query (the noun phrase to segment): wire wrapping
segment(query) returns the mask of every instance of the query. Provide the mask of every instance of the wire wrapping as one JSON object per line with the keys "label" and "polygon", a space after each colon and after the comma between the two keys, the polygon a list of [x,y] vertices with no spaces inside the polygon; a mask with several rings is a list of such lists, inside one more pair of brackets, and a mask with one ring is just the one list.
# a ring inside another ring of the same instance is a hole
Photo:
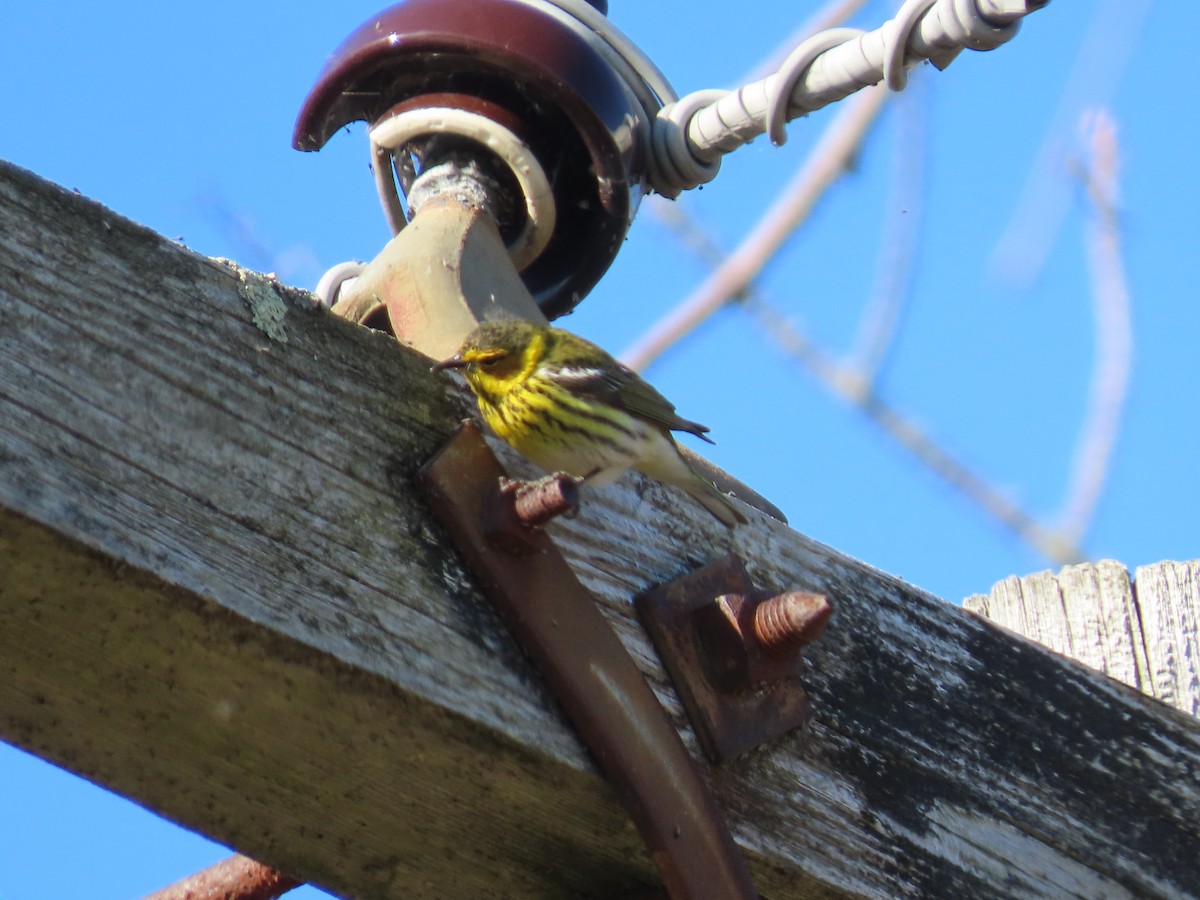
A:
{"label": "wire wrapping", "polygon": [[767,132],[776,146],[786,141],[785,122],[805,115],[866,86],[884,81],[892,91],[902,90],[907,82],[907,69],[925,59],[944,69],[962,49],[991,50],[1016,35],[1021,17],[1044,6],[1049,0],[907,0],[892,19],[870,32],[840,27],[817,33],[800,44],[772,75],[733,91],[703,91],[690,94],[656,112],[650,178],[652,189],[670,198],[715,178],[722,156]]}

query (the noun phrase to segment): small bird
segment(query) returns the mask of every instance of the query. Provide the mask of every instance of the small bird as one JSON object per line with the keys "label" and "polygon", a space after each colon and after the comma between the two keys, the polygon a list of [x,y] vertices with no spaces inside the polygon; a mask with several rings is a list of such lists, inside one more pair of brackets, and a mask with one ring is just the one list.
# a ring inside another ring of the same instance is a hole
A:
{"label": "small bird", "polygon": [[687,431],[710,443],[707,427],[677,416],[674,406],[644,379],[597,346],[567,331],[531,322],[515,320],[482,324],[467,337],[456,355],[433,366],[431,370],[461,369],[490,428],[522,455],[550,473],[565,472],[595,485],[608,484],[630,467],[684,490],[729,528],[748,521],[729,499],[686,462],[670,431]]}

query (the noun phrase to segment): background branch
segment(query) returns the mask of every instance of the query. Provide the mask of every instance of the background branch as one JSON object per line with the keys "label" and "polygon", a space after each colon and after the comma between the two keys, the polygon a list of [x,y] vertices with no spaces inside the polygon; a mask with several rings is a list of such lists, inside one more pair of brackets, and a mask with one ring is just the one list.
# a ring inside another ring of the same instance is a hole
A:
{"label": "background branch", "polygon": [[908,88],[893,100],[893,113],[896,126],[889,190],[885,199],[883,230],[874,286],[860,317],[854,348],[851,354],[852,364],[866,383],[873,385],[890,355],[906,303],[909,298],[922,216],[926,154],[925,141],[925,78],[912,78]]}
{"label": "background branch", "polygon": [[797,326],[759,297],[747,298],[744,307],[761,326],[764,334],[804,365],[823,386],[860,412],[931,471],[1050,561],[1065,564],[1082,561],[1084,555],[1068,536],[1048,527],[960,460],[948,452],[922,427],[881,398],[862,371],[853,366],[840,363],[817,345]]}
{"label": "background branch", "polygon": [[702,285],[625,352],[626,362],[643,369],[727,303],[736,300],[761,327],[764,334],[804,366],[824,388],[860,412],[931,471],[1048,560],[1061,566],[1086,558],[1079,544],[1103,487],[1127,384],[1129,351],[1128,304],[1120,262],[1114,209],[1116,158],[1114,130],[1109,119],[1100,118],[1092,131],[1092,175],[1086,180],[1098,213],[1090,246],[1099,348],[1089,411],[1081,430],[1072,483],[1059,528],[1047,525],[942,446],[925,429],[881,397],[876,388],[877,376],[891,349],[902,311],[917,246],[923,153],[919,103],[907,103],[897,147],[885,231],[875,289],[861,316],[854,350],[845,361],[821,347],[803,329],[770,304],[755,288],[755,280],[857,151],[880,107],[864,103],[852,116],[848,110],[829,129],[782,197],[732,254],[726,255],[680,203],[656,202],[653,212],[690,251],[715,269]]}
{"label": "background branch", "polygon": [[1009,219],[990,254],[989,271],[1020,289],[1028,289],[1043,271],[1056,245],[1071,205],[1070,186],[1062,176],[1072,143],[1071,133],[1083,109],[1108,104],[1115,95],[1138,45],[1151,8],[1153,0],[1110,0],[1095,5],[1078,52],[1060,92],[1059,99]]}
{"label": "background branch", "polygon": [[[750,315],[773,342],[800,363],[822,387],[862,413],[892,439],[984,511],[1050,561],[1063,565],[1080,561],[1085,556],[1068,534],[1048,527],[939,444],[924,428],[882,399],[876,391],[873,376],[854,363],[845,363],[824,349],[800,327],[763,298],[751,283],[741,298],[740,308]],[[659,206],[660,216],[679,240],[699,258],[710,265],[719,266],[723,256],[713,240],[678,203]]]}
{"label": "background branch", "polygon": [[770,207],[747,237],[694,292],[654,325],[620,356],[634,370],[643,370],[727,303],[740,297],[800,224],[804,222],[830,186],[840,178],[878,116],[888,95],[885,88],[878,84],[860,92],[845,103],[797,174],[785,189],[779,201]]}
{"label": "background branch", "polygon": [[1060,531],[1074,541],[1080,540],[1090,524],[1108,476],[1113,453],[1119,434],[1129,387],[1133,349],[1131,305],[1122,252],[1119,222],[1117,211],[1119,156],[1116,122],[1106,109],[1085,116],[1082,125],[1088,145],[1087,157],[1078,170],[1093,212],[1086,226],[1086,247],[1096,345],[1086,415],[1079,432],[1067,491],[1060,519]]}

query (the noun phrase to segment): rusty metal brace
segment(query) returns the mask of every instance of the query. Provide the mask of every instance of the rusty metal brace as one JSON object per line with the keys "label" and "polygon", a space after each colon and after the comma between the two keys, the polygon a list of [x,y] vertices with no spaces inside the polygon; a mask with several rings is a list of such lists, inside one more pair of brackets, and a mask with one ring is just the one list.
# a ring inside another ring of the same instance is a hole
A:
{"label": "rusty metal brace", "polygon": [[729,900],[752,900],[757,897],[746,863],[733,840],[721,812],[667,715],[625,648],[547,534],[521,523],[517,503],[537,505],[550,494],[549,507],[569,507],[575,502],[569,484],[548,479],[532,494],[499,487],[505,472],[473,423],[467,422],[422,469],[418,477],[434,513],[451,536],[484,591],[505,616],[511,630],[543,674],[573,725],[614,787],[646,843],[672,900],[720,897]]}

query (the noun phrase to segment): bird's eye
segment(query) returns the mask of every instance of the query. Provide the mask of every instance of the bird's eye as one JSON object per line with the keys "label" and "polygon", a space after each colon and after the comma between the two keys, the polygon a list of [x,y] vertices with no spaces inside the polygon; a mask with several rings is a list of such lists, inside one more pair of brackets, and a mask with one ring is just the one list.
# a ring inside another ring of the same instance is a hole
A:
{"label": "bird's eye", "polygon": [[491,356],[480,361],[482,366],[486,368],[493,368],[504,358],[501,356]]}

